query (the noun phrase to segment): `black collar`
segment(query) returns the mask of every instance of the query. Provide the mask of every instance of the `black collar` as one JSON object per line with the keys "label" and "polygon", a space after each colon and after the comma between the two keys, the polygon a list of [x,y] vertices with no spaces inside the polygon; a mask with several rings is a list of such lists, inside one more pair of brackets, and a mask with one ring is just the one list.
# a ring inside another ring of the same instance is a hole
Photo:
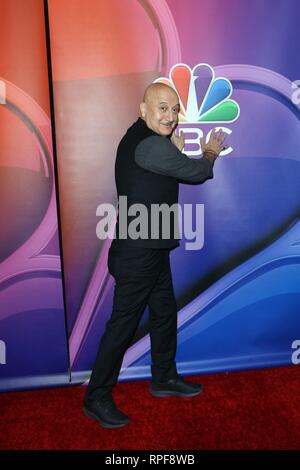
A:
{"label": "black collar", "polygon": [[[137,128],[138,129],[146,136],[144,137],[157,136],[162,136],[148,127],[145,121],[140,117],[139,117],[135,124]],[[170,136],[166,136],[169,140],[171,136],[171,135]]]}

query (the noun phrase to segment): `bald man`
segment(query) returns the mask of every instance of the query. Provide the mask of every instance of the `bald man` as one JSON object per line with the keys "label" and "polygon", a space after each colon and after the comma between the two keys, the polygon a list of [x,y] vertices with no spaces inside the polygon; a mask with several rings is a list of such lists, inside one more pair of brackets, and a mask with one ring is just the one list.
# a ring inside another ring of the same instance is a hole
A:
{"label": "bald man", "polygon": [[[119,210],[115,235],[109,252],[108,263],[109,272],[115,278],[115,285],[112,313],[102,337],[84,401],[84,414],[95,419],[105,428],[115,428],[124,426],[129,423],[129,418],[117,408],[113,400],[112,391],[117,382],[123,358],[134,337],[140,320],[147,305],[149,306],[149,322],[152,364],[151,368],[152,380],[149,390],[154,397],[194,397],[202,391],[203,386],[182,379],[177,372],[175,360],[177,341],[177,307],[173,287],[169,256],[170,251],[179,245],[176,216],[170,217],[169,235],[167,238],[160,225],[154,227],[150,216],[153,205],[167,204],[169,208],[178,203],[178,192],[179,182],[192,183],[202,183],[213,176],[213,165],[220,152],[227,147],[223,144],[225,136],[222,132],[213,132],[207,144],[201,139],[203,157],[199,159],[190,159],[182,152],[185,143],[183,133],[176,135],[175,130],[178,123],[179,100],[175,91],[165,84],[155,83],[147,87],[140,107],[141,117],[127,130],[118,147],[115,168],[116,185],[119,201]],[[132,235],[130,228],[134,216],[122,213],[119,197],[126,197],[128,208],[134,208],[136,204],[142,204],[148,216],[143,221],[148,230],[147,237],[141,229],[141,236]],[[126,220],[125,234],[121,223]]]}

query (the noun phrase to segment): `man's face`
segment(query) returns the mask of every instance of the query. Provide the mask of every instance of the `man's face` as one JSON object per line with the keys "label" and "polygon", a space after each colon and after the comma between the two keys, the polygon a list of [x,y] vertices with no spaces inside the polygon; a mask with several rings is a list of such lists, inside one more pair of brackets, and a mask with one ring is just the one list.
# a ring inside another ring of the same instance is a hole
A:
{"label": "man's face", "polygon": [[145,102],[141,103],[141,108],[142,116],[148,127],[158,134],[163,136],[167,136],[171,134],[175,128],[178,122],[179,104],[178,98],[175,92],[171,88],[165,87],[165,89],[159,89],[152,92]]}

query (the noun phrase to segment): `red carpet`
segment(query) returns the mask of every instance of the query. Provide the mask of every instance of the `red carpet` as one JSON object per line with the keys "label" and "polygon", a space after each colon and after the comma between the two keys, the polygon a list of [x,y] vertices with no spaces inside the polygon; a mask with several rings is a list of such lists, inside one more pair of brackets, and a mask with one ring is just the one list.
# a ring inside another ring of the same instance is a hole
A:
{"label": "red carpet", "polygon": [[76,387],[0,394],[0,449],[125,449],[130,450],[149,449],[153,450],[250,449],[300,449],[300,412],[299,401],[300,379],[300,366],[288,367],[193,377],[194,381],[203,383],[205,387],[204,393],[194,398],[170,398],[158,399],[149,395],[147,389],[149,382],[131,382],[118,384],[114,393],[116,404],[133,419],[127,427],[116,430],[104,430],[94,421],[83,416],[82,411],[83,387]]}

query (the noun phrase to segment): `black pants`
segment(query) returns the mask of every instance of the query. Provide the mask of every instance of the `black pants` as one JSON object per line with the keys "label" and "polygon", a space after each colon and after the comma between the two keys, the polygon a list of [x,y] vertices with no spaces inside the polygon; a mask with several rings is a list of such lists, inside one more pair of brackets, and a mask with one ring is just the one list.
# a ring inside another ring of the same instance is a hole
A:
{"label": "black pants", "polygon": [[177,377],[175,360],[177,341],[177,307],[174,295],[168,249],[152,249],[128,246],[115,247],[113,243],[109,251],[108,264],[108,269],[115,279],[115,284],[112,315],[106,325],[106,329],[101,340],[86,395],[86,400],[90,401],[110,393],[113,387],[117,382],[124,355],[132,340],[147,304],[149,305],[150,321],[150,331],[152,366],[151,365],[152,379],[155,383]]}

